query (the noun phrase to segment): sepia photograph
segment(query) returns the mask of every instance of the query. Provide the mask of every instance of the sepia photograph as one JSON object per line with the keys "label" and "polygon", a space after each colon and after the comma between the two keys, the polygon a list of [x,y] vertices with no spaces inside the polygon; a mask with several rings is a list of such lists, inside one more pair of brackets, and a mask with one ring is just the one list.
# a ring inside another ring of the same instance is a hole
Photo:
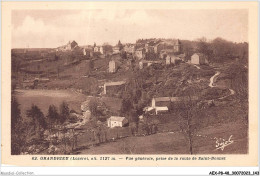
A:
{"label": "sepia photograph", "polygon": [[[17,8],[9,8],[9,30],[8,51],[10,59],[9,76],[10,83],[8,89],[10,97],[8,108],[2,110],[9,111],[10,116],[2,116],[10,130],[8,155],[15,158],[30,156],[31,160],[50,160],[54,157],[74,157],[69,160],[92,160],[91,156],[100,156],[100,160],[122,160],[129,162],[136,160],[144,162],[166,160],[163,156],[179,156],[178,160],[190,160],[192,156],[200,156],[198,160],[227,161],[226,156],[248,157],[253,155],[250,149],[257,147],[258,140],[255,136],[258,130],[256,112],[257,101],[253,98],[258,96],[257,92],[252,92],[249,82],[257,84],[250,76],[250,71],[254,72],[258,57],[251,57],[258,51],[249,48],[257,45],[252,39],[252,21],[250,8],[240,8],[231,3],[225,8],[204,7],[189,8],[185,6],[172,6],[166,7],[167,3],[161,7],[151,3],[151,8],[137,7],[133,2],[130,7],[122,3],[111,2],[109,6],[88,3],[74,9],[75,2],[70,7],[45,6],[39,9],[37,2],[30,8],[21,7]],[[155,160],[149,156],[159,156]]]}
{"label": "sepia photograph", "polygon": [[173,154],[244,154],[248,152],[248,65],[247,10],[83,10],[79,11],[67,10],[60,11],[52,10],[20,10],[12,12],[12,44],[11,57],[12,61],[11,144],[13,155],[39,154]]}

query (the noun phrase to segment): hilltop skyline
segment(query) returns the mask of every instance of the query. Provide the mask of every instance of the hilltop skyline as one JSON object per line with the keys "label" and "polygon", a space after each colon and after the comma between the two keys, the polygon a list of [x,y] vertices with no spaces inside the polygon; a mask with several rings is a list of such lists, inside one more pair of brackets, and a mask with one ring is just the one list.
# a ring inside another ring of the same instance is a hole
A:
{"label": "hilltop skyline", "polygon": [[69,40],[74,40],[80,45],[93,45],[94,41],[98,45],[105,43],[115,45],[119,40],[123,43],[135,43],[136,39],[147,38],[172,38],[184,40],[195,40],[198,38],[205,37],[210,40],[218,37],[235,42],[248,42],[248,14],[247,10],[231,10],[226,10],[120,10],[116,11],[108,10],[83,10],[79,11],[73,10],[18,10],[12,12],[12,48],[42,48],[54,48],[66,44]]}

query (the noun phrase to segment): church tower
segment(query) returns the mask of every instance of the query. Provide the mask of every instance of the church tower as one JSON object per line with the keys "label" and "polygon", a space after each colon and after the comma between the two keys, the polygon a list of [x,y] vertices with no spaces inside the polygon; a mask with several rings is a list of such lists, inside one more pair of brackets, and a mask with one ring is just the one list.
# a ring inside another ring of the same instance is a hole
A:
{"label": "church tower", "polygon": [[182,45],[179,39],[178,39],[175,44],[174,47],[174,52],[180,53],[181,51],[182,53]]}

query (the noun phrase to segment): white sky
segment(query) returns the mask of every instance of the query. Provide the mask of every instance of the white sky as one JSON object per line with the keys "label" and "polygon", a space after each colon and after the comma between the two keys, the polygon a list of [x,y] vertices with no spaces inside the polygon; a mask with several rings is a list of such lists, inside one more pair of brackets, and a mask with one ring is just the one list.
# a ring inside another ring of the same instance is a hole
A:
{"label": "white sky", "polygon": [[88,10],[84,11],[68,10],[16,10],[12,12],[12,48],[21,48],[29,46],[31,48],[42,48],[57,47],[65,44],[70,40],[75,40],[80,45],[93,44],[95,41],[99,46],[105,42],[115,45],[120,39],[122,43],[134,42],[139,38],[175,38],[193,40],[202,37],[209,39],[213,39],[217,37],[221,37],[228,40],[236,42],[241,42],[248,41],[248,14],[247,10],[120,10],[116,11],[108,10]]}

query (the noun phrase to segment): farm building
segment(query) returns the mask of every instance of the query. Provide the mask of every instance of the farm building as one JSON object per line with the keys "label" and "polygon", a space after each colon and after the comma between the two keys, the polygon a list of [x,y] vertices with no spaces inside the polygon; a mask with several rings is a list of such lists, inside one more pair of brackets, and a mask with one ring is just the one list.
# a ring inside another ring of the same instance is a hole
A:
{"label": "farm building", "polygon": [[107,91],[111,91],[114,92],[111,90],[115,90],[115,91],[121,87],[125,87],[125,83],[127,82],[123,81],[119,81],[117,82],[109,82],[104,84],[104,94],[108,94],[109,92]]}
{"label": "farm building", "polygon": [[111,116],[111,117],[107,119],[108,128],[109,127],[111,128],[116,127],[121,127],[125,126],[128,122],[128,120],[124,117],[115,116]]}
{"label": "farm building", "polygon": [[208,64],[208,60],[207,56],[201,53],[196,53],[192,55],[191,58],[191,64],[200,65],[204,64]]}
{"label": "farm building", "polygon": [[152,101],[151,106],[147,107],[144,108],[143,111],[148,112],[156,111],[155,112],[156,114],[161,113],[167,112],[169,109],[168,107],[170,106],[171,102],[176,102],[189,101],[189,100],[193,101],[198,100],[198,97],[194,96],[190,97],[161,97],[153,98]]}
{"label": "farm building", "polygon": [[143,110],[143,111],[151,113],[152,112],[153,113],[154,111],[156,115],[160,113],[167,112],[168,111],[168,107],[167,106],[164,106],[160,107],[145,107]]}
{"label": "farm building", "polygon": [[192,101],[198,100],[198,97],[196,96],[193,96],[189,97],[160,97],[154,98],[152,99],[152,103],[151,107],[156,108],[154,107],[158,107],[169,106],[171,102],[176,102],[187,101],[191,100]]}

